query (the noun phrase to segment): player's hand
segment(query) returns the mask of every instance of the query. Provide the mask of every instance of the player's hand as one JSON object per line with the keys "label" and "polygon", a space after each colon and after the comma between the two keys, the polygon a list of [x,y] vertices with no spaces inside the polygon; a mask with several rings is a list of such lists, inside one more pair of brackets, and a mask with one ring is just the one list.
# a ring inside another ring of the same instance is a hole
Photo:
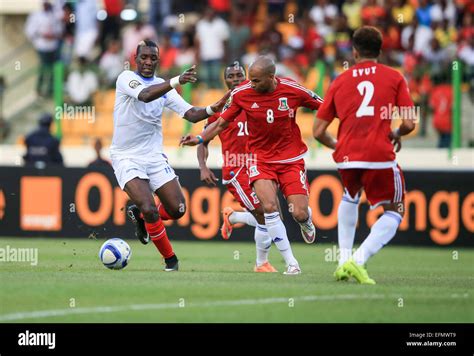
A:
{"label": "player's hand", "polygon": [[193,66],[185,71],[179,76],[179,80],[180,84],[191,83],[195,83],[197,80],[197,72],[195,71],[196,65],[193,65]]}
{"label": "player's hand", "polygon": [[215,112],[221,112],[227,101],[230,96],[231,92],[230,89],[221,99],[212,105],[211,104],[211,109]]}
{"label": "player's hand", "polygon": [[202,182],[204,182],[210,186],[216,186],[216,183],[218,180],[215,176],[213,172],[206,166],[207,167],[202,167],[200,170],[200,178]]}
{"label": "player's hand", "polygon": [[389,135],[389,137],[393,145],[394,145],[395,151],[397,154],[400,151],[402,146],[401,141],[401,137],[398,132],[398,130],[393,130]]}
{"label": "player's hand", "polygon": [[199,140],[194,136],[190,134],[188,134],[188,135],[181,137],[180,141],[179,146],[195,146],[199,144]]}

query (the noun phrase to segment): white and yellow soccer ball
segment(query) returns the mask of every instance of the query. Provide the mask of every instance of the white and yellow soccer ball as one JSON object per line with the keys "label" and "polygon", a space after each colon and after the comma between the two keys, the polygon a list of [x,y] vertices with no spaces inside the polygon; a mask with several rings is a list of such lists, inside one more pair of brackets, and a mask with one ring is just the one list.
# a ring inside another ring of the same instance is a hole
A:
{"label": "white and yellow soccer ball", "polygon": [[131,249],[129,245],[123,240],[119,238],[113,238],[104,242],[100,249],[99,253],[99,257],[106,268],[118,270],[122,269],[126,267],[131,257]]}

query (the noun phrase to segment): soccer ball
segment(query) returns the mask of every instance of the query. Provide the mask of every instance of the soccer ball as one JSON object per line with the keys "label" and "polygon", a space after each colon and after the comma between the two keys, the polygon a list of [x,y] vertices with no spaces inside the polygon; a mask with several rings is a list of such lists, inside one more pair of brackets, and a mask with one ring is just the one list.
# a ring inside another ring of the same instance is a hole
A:
{"label": "soccer ball", "polygon": [[99,257],[106,268],[118,270],[122,269],[127,266],[131,256],[131,249],[129,245],[123,240],[119,238],[113,238],[106,241],[101,247],[99,253]]}

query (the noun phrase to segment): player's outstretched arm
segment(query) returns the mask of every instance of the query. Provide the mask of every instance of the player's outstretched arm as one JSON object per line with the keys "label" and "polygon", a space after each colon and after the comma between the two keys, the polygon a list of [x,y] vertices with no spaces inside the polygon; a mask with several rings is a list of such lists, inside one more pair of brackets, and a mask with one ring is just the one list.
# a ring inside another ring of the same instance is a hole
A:
{"label": "player's outstretched arm", "polygon": [[179,76],[171,79],[159,84],[152,85],[148,87],[143,89],[138,96],[138,99],[146,103],[150,102],[159,98],[177,86],[181,84],[189,83],[193,83],[197,81],[197,74],[195,70],[195,64],[192,67],[185,71]]}
{"label": "player's outstretched arm", "polygon": [[194,146],[203,143],[207,143],[210,141],[228,127],[229,123],[219,116],[219,119],[213,123],[208,126],[204,132],[200,135],[195,136],[191,135],[187,135],[182,137],[179,144],[181,146]]}
{"label": "player's outstretched arm", "polygon": [[218,112],[222,111],[223,108],[229,97],[230,97],[231,91],[228,91],[224,96],[215,103],[204,108],[198,107],[194,107],[190,109],[184,114],[184,118],[190,122],[195,123],[201,121]]}
{"label": "player's outstretched arm", "polygon": [[327,131],[327,129],[331,122],[317,118],[316,117],[313,126],[313,137],[322,144],[330,148],[335,149],[336,147],[337,142]]}
{"label": "player's outstretched arm", "polygon": [[204,143],[197,146],[197,156],[199,165],[200,173],[200,177],[201,181],[211,186],[216,186],[216,181],[218,181],[214,174],[208,167],[206,162],[208,157],[209,152],[208,147],[208,143]]}

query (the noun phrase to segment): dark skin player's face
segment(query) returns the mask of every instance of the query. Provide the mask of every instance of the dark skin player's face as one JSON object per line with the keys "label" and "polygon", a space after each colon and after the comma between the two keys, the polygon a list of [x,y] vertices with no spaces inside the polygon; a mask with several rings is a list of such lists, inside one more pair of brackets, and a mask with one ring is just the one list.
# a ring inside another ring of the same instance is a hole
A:
{"label": "dark skin player's face", "polygon": [[260,93],[264,93],[268,92],[272,88],[274,80],[274,75],[269,74],[260,68],[251,67],[249,71],[249,79],[251,82],[251,87],[256,91]]}
{"label": "dark skin player's face", "polygon": [[148,47],[144,46],[139,49],[139,52],[135,58],[136,63],[137,65],[137,69],[141,76],[146,77],[153,77],[157,66],[159,61],[159,57],[158,48],[154,47]]}
{"label": "dark skin player's face", "polygon": [[238,67],[239,68],[229,67],[226,71],[225,81],[228,88],[232,90],[233,89],[245,80],[245,75],[242,68]]}

